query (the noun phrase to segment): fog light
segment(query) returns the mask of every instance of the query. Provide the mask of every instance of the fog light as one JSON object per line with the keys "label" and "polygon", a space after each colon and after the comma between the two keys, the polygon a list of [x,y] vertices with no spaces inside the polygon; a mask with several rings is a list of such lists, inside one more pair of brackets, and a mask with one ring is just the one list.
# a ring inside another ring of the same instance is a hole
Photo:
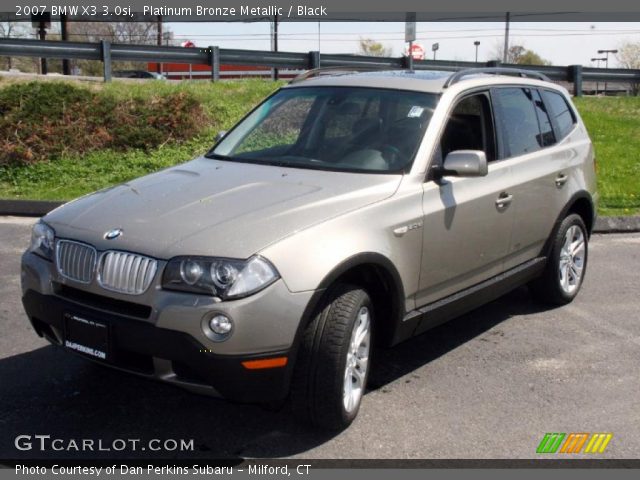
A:
{"label": "fog light", "polygon": [[231,319],[226,316],[221,314],[216,314],[209,322],[209,327],[215,334],[220,335],[227,335],[232,329],[233,325]]}

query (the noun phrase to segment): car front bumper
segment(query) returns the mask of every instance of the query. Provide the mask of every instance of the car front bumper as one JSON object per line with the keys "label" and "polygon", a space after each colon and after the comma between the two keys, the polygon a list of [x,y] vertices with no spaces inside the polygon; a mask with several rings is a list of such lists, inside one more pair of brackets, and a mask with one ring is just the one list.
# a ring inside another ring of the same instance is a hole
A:
{"label": "car front bumper", "polygon": [[[30,253],[24,253],[22,263],[22,284],[24,308],[36,332],[56,345],[65,346],[65,316],[73,315],[106,324],[109,331],[109,354],[105,360],[74,352],[109,366],[144,376],[151,377],[197,392],[242,402],[268,402],[282,399],[287,395],[293,364],[292,354],[299,324],[312,293],[291,294],[281,280],[255,295],[244,299],[227,302],[213,301],[203,296],[167,291],[157,288],[141,298],[111,294],[92,285],[76,285],[58,276],[52,263]],[[215,313],[223,313],[234,319],[234,332],[225,342],[214,342],[205,335],[202,328],[203,320]],[[287,357],[286,365],[273,368],[251,369],[244,366],[246,361]]]}

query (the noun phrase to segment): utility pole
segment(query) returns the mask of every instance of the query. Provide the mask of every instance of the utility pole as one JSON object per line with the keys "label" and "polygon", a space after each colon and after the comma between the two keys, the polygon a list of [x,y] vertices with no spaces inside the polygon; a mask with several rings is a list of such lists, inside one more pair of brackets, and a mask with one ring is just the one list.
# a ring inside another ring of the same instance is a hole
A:
{"label": "utility pole", "polygon": [[510,18],[510,12],[506,12],[506,18],[505,31],[504,42],[503,63],[507,63],[508,58],[509,44],[509,40]]}
{"label": "utility pole", "polygon": [[[158,46],[162,46],[163,42],[163,35],[162,16],[158,14],[157,19],[157,44]],[[156,66],[156,71],[158,74],[162,74],[162,65],[159,61]]]}
{"label": "utility pole", "polygon": [[[68,31],[67,14],[60,14],[61,39],[64,42],[68,41]],[[71,75],[70,60],[66,58],[62,60],[62,65],[63,75]]]}
{"label": "utility pole", "polygon": [[[46,40],[46,29],[51,26],[51,12],[44,12],[39,14],[31,14],[32,27],[37,30],[37,34],[39,39],[43,41]],[[41,57],[40,62],[40,68],[41,74],[46,75],[48,70],[47,67],[47,61],[46,57]]]}
{"label": "utility pole", "polygon": [[[43,41],[46,40],[46,23],[42,20],[39,24],[38,31],[39,39]],[[41,59],[41,74],[43,75],[47,75],[48,71],[47,63],[47,59],[43,56]]]}
{"label": "utility pole", "polygon": [[[609,53],[615,54],[618,53],[618,49],[604,49],[602,50],[598,50],[598,54],[605,54],[605,68],[608,69],[608,63]],[[607,87],[607,82],[605,79],[604,86],[604,94],[606,97]]]}
{"label": "utility pole", "polygon": [[[272,26],[272,37],[271,41],[272,45],[272,51],[277,53],[278,49],[278,15],[276,14],[273,21]],[[279,72],[277,68],[272,68],[272,80],[277,81]]]}
{"label": "utility pole", "polygon": [[[596,63],[596,67],[599,68],[600,68],[600,62],[602,61],[606,61],[606,58],[598,57],[594,57],[596,58],[591,58],[592,63],[593,62],[595,61]],[[596,81],[595,94],[597,97],[599,88],[599,83],[597,79]]]}

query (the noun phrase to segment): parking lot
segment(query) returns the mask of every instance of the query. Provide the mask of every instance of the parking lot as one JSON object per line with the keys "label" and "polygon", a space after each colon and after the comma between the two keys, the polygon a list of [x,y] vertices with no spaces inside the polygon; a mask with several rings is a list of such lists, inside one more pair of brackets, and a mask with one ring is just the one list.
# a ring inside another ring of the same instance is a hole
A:
{"label": "parking lot", "polygon": [[602,458],[639,458],[640,446],[640,234],[596,235],[592,238],[587,277],[581,293],[575,302],[563,308],[545,309],[533,303],[524,287],[501,299],[393,349],[376,351],[369,393],[365,397],[358,419],[348,430],[336,435],[319,434],[294,425],[286,408],[275,413],[257,406],[237,405],[184,392],[173,387],[103,368],[64,352],[36,336],[25,317],[20,301],[19,260],[30,236],[31,219],[0,218],[0,458],[108,456],[134,458],[160,454],[147,451],[135,451],[90,453],[19,451],[13,446],[16,435],[47,434],[60,439],[194,439],[195,451],[164,453],[171,458],[208,457],[399,458],[536,458],[535,450],[546,432],[612,432],[613,438]]}

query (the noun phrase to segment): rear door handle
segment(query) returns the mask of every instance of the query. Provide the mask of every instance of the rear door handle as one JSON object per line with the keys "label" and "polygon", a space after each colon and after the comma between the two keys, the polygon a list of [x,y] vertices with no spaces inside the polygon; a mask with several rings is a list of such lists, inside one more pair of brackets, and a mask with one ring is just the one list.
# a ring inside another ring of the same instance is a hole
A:
{"label": "rear door handle", "polygon": [[559,174],[555,179],[556,188],[557,187],[561,187],[567,182],[568,178],[569,177],[565,174]]}
{"label": "rear door handle", "polygon": [[503,191],[495,202],[497,208],[501,209],[505,208],[511,203],[513,199],[513,195]]}

